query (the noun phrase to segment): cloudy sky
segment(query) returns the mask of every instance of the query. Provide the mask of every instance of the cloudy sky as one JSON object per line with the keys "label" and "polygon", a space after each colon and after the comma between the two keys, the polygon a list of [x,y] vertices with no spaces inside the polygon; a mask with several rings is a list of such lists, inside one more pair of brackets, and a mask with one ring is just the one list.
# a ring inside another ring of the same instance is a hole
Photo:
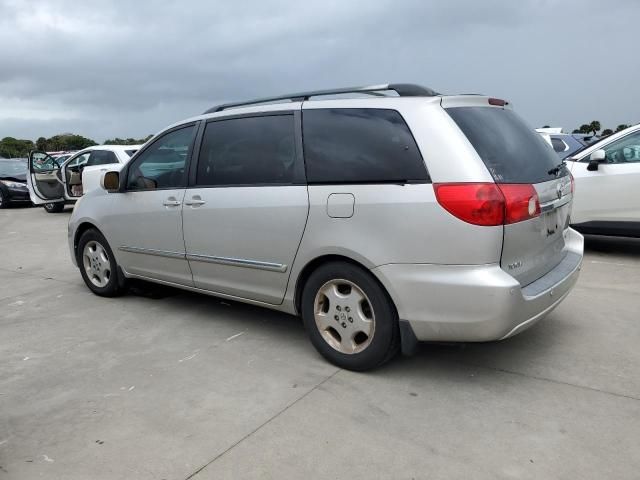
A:
{"label": "cloudy sky", "polygon": [[63,132],[75,132],[102,141],[107,137],[141,137],[220,102],[311,89],[393,82],[420,83],[444,93],[479,92],[508,99],[531,124],[561,126],[570,129],[596,118],[605,128],[640,121],[640,62],[638,58],[640,7],[639,0],[329,0],[279,1],[257,0],[220,1],[88,0],[0,0],[0,137],[36,138]]}

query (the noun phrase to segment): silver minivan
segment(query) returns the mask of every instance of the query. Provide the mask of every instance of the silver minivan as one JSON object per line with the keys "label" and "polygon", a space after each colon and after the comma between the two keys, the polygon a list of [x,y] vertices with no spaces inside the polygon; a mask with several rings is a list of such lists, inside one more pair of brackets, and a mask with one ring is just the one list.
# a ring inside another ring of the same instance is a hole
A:
{"label": "silver minivan", "polygon": [[151,139],[122,170],[103,173],[100,188],[90,192],[77,202],[69,223],[69,247],[87,287],[100,296],[114,296],[124,291],[128,279],[141,279],[258,305],[301,316],[315,348],[332,363],[348,369],[365,370],[379,366],[400,351],[410,353],[419,341],[482,342],[507,338],[526,329],[547,314],[567,296],[577,280],[583,257],[583,237],[569,227],[573,190],[572,177],[547,144],[514,113],[507,101],[476,95],[441,95],[427,88],[405,83],[295,94],[215,107],[199,116],[172,125]]}

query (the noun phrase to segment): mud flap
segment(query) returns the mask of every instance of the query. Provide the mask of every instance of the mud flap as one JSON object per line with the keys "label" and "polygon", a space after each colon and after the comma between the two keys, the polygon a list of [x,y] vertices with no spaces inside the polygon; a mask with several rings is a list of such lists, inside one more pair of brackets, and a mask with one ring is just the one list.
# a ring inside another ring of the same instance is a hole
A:
{"label": "mud flap", "polygon": [[399,320],[399,326],[401,341],[401,351],[403,355],[408,356],[415,354],[419,343],[411,326],[409,322],[405,320]]}

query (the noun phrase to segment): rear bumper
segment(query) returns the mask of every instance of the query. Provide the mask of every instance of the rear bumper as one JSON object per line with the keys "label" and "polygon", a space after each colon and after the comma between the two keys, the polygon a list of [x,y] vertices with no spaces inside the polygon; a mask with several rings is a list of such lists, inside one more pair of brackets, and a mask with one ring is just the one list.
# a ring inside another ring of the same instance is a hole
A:
{"label": "rear bumper", "polygon": [[566,234],[566,256],[555,268],[534,282],[524,287],[496,264],[480,265],[391,264],[378,267],[372,270],[386,287],[395,303],[400,319],[408,323],[416,339],[422,341],[459,341],[474,342],[498,340],[510,337],[528,328],[554,309],[568,294],[577,281],[582,264],[583,250],[583,236],[569,228]]}

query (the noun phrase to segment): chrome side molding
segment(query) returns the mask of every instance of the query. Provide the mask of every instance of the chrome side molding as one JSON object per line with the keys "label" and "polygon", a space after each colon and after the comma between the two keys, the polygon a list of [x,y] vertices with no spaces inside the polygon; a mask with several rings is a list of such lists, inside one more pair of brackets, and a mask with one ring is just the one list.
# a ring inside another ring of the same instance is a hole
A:
{"label": "chrome side molding", "polygon": [[271,271],[284,273],[287,269],[287,265],[276,263],[253,260],[235,258],[193,254],[187,254],[186,256],[187,260],[211,263],[241,267],[252,268]]}
{"label": "chrome side molding", "polygon": [[195,254],[185,254],[180,252],[176,252],[143,248],[126,246],[119,246],[118,249],[123,252],[143,254],[171,258],[210,263],[248,268],[252,268],[270,271],[283,273],[287,271],[287,265],[276,263],[253,260]]}
{"label": "chrome side molding", "polygon": [[117,248],[121,251],[132,253],[136,253],[157,256],[169,258],[185,259],[185,254],[180,252],[167,251],[161,250],[150,249],[135,247],[124,246],[120,246]]}

